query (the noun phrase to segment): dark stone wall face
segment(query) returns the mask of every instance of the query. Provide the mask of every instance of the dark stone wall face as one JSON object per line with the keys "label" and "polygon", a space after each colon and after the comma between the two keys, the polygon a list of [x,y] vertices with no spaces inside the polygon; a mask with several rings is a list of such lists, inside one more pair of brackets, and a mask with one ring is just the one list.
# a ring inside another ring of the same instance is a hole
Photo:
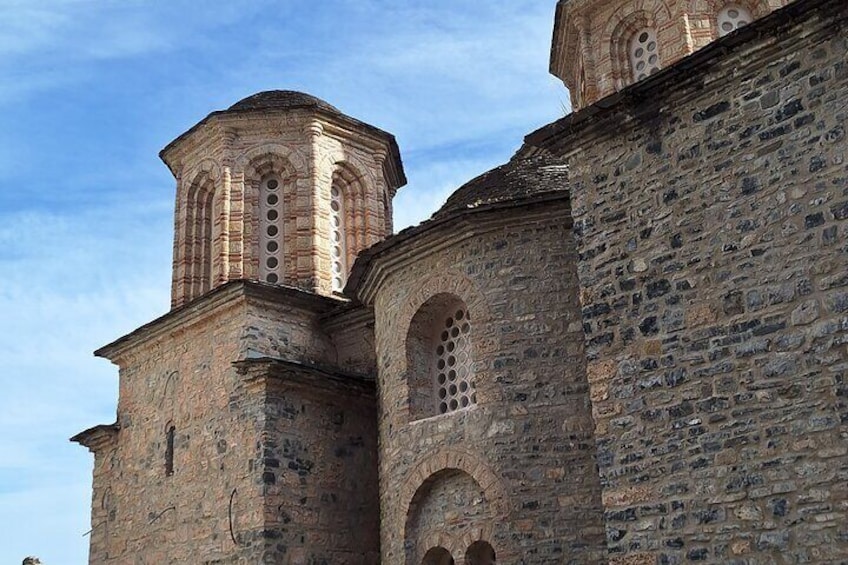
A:
{"label": "dark stone wall face", "polygon": [[848,226],[848,41],[846,34],[848,7],[844,2],[820,2],[818,7],[694,71],[702,75],[632,104],[626,101],[601,116],[582,134],[562,136],[557,149],[569,157],[583,319],[610,559],[614,563],[845,563],[848,559]]}
{"label": "dark stone wall face", "polygon": [[293,385],[290,381],[273,384],[268,387],[263,405],[264,430],[257,445],[257,461],[263,461],[261,478],[256,481],[264,493],[266,550],[263,555],[264,563],[319,563],[357,565],[372,565],[379,562],[379,498],[377,482],[377,435],[373,386],[368,392],[340,389],[323,390],[311,384]]}
{"label": "dark stone wall face", "polygon": [[[570,226],[561,219],[568,211],[563,201],[530,211],[501,212],[496,227],[489,224],[496,216],[469,220],[475,235],[467,236],[467,227],[440,234],[451,243],[442,247],[422,237],[414,259],[387,277],[378,290],[375,309],[380,406],[381,548],[383,563],[405,563],[408,556],[417,555],[416,565],[428,548],[445,547],[460,563],[469,547],[481,538],[494,546],[499,563],[594,563],[603,558],[603,530],[584,354]],[[436,296],[453,295],[463,302],[470,317],[477,405],[455,412],[427,417],[410,408],[410,376],[418,376],[417,355],[409,355],[405,342],[416,313]],[[436,245],[439,251],[425,253],[427,245]]]}

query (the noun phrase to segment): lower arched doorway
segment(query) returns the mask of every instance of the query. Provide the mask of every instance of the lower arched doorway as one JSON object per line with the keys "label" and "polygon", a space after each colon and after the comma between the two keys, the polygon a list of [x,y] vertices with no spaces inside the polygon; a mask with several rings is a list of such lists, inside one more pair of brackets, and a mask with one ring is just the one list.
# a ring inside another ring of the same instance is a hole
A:
{"label": "lower arched doorway", "polygon": [[421,565],[454,565],[454,560],[449,551],[441,547],[435,547],[428,550],[424,557]]}
{"label": "lower arched doorway", "polygon": [[466,552],[465,559],[466,565],[496,565],[496,555],[493,547],[487,541],[477,541],[470,546]]}

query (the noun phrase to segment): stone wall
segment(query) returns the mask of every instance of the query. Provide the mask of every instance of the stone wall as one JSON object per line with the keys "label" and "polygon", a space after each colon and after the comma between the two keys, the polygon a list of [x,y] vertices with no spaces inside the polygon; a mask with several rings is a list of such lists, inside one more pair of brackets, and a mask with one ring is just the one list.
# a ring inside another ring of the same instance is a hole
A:
{"label": "stone wall", "polygon": [[530,142],[569,157],[581,298],[609,550],[612,563],[845,563],[848,559],[848,407],[845,400],[848,363],[848,143],[845,136],[848,119],[848,4],[841,1],[801,1],[710,47],[612,101],[570,117],[528,137]]}
{"label": "stone wall", "polygon": [[[95,452],[94,490],[90,563],[234,563],[272,559],[279,563],[299,562],[305,548],[325,550],[327,562],[357,564],[377,562],[378,536],[375,393],[368,374],[351,374],[348,365],[338,369],[334,338],[322,330],[321,321],[341,302],[293,290],[248,283],[232,283],[209,294],[189,307],[170,313],[97,352],[121,366],[117,431],[105,426],[86,434],[99,440],[86,442]],[[166,429],[176,427],[172,475],[166,473]],[[295,367],[279,385],[281,371],[262,366],[261,360]],[[253,371],[232,365],[258,363],[261,379]],[[369,342],[368,331],[360,331],[360,350]],[[360,355],[354,365],[366,368],[369,355]],[[336,322],[336,333],[347,334],[343,319]],[[353,337],[344,337],[345,347],[353,347]]]}
{"label": "stone wall", "polygon": [[256,483],[262,485],[265,521],[263,533],[265,549],[262,555],[264,563],[329,563],[341,565],[372,565],[379,562],[379,499],[377,475],[377,448],[376,399],[373,381],[328,374],[300,365],[264,359],[239,362],[239,371],[247,378],[252,396],[260,398],[262,408],[255,420],[261,424],[261,433],[257,435],[255,460],[257,465]]}
{"label": "stone wall", "polygon": [[[579,311],[573,249],[569,227],[556,214],[565,214],[565,199],[543,205],[479,214],[415,238],[415,252],[405,260],[377,259],[393,266],[376,290],[375,308],[380,404],[381,541],[383,563],[420,563],[422,552],[440,546],[451,552],[457,563],[462,563],[468,547],[478,539],[492,543],[500,563],[595,563],[603,546],[600,504]],[[416,313],[435,296],[453,295],[466,305],[471,321],[471,340],[478,405],[463,410],[420,419],[409,408],[409,376],[418,369],[410,365],[405,341]],[[459,480],[470,506],[440,505],[445,487]],[[473,492],[483,492],[483,500],[474,499]],[[477,520],[478,510],[491,518]],[[402,247],[390,256],[403,257]]]}
{"label": "stone wall", "polygon": [[[229,363],[238,357],[238,345],[242,330],[241,304],[231,302],[214,307],[203,320],[192,320],[183,327],[120,352],[114,359],[121,366],[118,411],[119,430],[112,448],[97,454],[94,480],[93,529],[90,563],[236,562],[238,556],[256,556],[247,548],[240,549],[231,541],[229,525],[229,503],[232,490],[237,490],[245,512],[239,512],[235,527],[244,532],[257,531],[263,526],[259,492],[253,485],[253,474],[249,464],[256,430],[247,413],[235,410],[232,398],[239,387]],[[165,468],[166,430],[171,424],[175,427],[174,474],[167,476]],[[95,534],[103,536],[102,551],[96,551]],[[105,520],[96,521],[105,512]],[[240,408],[249,403],[237,402]]]}
{"label": "stone wall", "polygon": [[570,90],[572,108],[578,110],[595,103],[600,99],[621,90],[635,81],[630,55],[631,49],[630,40],[641,31],[649,27],[657,33],[657,54],[661,68],[668,67],[718,38],[720,34],[718,16],[722,9],[731,5],[745,9],[754,18],[760,18],[787,4],[790,0],[650,0],[559,0],[550,63],[551,72],[562,80]]}

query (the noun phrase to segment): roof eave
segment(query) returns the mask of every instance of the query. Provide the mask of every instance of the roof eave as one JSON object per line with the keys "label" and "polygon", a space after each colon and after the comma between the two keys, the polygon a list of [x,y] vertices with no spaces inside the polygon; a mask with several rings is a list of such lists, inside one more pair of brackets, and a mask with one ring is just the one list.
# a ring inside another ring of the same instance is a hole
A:
{"label": "roof eave", "polygon": [[389,257],[394,253],[400,253],[411,240],[417,240],[424,236],[441,230],[455,230],[458,223],[466,223],[476,216],[496,211],[503,211],[550,203],[558,201],[570,201],[569,191],[557,190],[520,198],[488,203],[475,207],[455,210],[443,215],[435,216],[417,225],[401,231],[365,250],[359,254],[349,275],[343,294],[356,298],[366,305],[371,303],[369,293],[364,291],[377,263]]}

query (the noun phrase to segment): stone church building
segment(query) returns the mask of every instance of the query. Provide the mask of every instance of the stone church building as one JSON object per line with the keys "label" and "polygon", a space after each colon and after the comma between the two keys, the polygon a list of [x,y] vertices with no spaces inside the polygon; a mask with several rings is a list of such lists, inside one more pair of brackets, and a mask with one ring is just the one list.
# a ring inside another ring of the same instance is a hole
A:
{"label": "stone church building", "polygon": [[848,1],[831,0],[560,0],[557,6],[550,68],[570,90],[575,112],[530,134],[511,161],[461,186],[429,220],[393,235],[392,199],[407,180],[394,137],[306,94],[286,91],[260,92],[203,119],[160,153],[176,179],[172,311],[95,352],[121,368],[116,423],[94,427],[72,438],[94,452],[90,564],[515,564],[848,563]]}

